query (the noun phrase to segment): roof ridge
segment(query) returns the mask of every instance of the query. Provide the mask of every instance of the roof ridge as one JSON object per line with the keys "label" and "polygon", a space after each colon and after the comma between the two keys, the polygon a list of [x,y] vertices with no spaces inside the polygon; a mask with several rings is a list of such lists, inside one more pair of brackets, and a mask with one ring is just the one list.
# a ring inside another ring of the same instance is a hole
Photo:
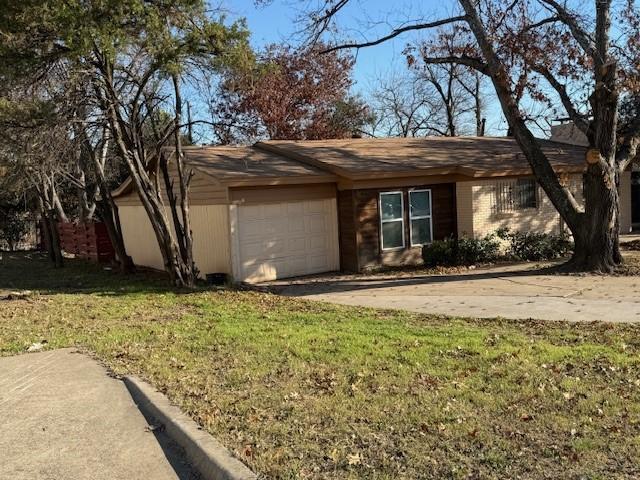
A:
{"label": "roof ridge", "polygon": [[339,167],[325,164],[324,162],[318,161],[307,156],[298,154],[281,148],[277,145],[273,143],[269,143],[265,141],[260,141],[255,143],[252,147],[258,150],[278,155],[292,161],[298,162],[321,170],[321,171],[342,176],[349,178],[347,171]]}

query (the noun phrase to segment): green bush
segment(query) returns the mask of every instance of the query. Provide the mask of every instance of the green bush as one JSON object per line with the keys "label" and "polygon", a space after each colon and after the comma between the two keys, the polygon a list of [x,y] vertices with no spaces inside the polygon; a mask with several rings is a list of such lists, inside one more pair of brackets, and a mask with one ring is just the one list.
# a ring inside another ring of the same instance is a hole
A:
{"label": "green bush", "polygon": [[[541,233],[519,232],[511,232],[507,229],[503,229],[480,238],[450,238],[435,241],[423,247],[422,254],[424,265],[428,267],[443,266],[466,266],[481,263],[487,263],[502,259],[510,259],[528,261],[535,261],[556,259],[569,253],[572,249],[572,244],[566,236]],[[501,240],[506,244],[501,249]]]}
{"label": "green bush", "polygon": [[500,254],[500,241],[493,233],[484,237],[475,239],[465,237],[458,239],[457,244],[458,253],[457,254],[457,265],[472,265],[478,263],[492,262],[499,258]]}
{"label": "green bush", "polygon": [[500,241],[492,234],[478,239],[468,238],[454,239],[456,238],[448,238],[444,240],[435,241],[423,247],[422,254],[423,261],[425,265],[430,267],[441,266],[451,266],[470,265],[478,263],[490,262],[496,260],[499,256]]}
{"label": "green bush", "polygon": [[503,232],[501,238],[508,240],[508,255],[512,258],[519,260],[529,261],[552,260],[563,256],[571,252],[573,246],[570,240],[564,235],[556,235],[543,233],[521,232],[509,232],[508,230]]}
{"label": "green bush", "polygon": [[23,241],[26,236],[30,231],[33,224],[30,217],[27,213],[13,209],[11,210],[4,210],[0,211],[0,249],[2,249],[3,245],[6,245],[10,251],[16,250],[21,241]]}
{"label": "green bush", "polygon": [[444,240],[437,240],[423,246],[422,252],[422,256],[424,264],[429,267],[442,266],[453,266],[457,264],[456,245],[456,240],[452,238],[448,238]]}

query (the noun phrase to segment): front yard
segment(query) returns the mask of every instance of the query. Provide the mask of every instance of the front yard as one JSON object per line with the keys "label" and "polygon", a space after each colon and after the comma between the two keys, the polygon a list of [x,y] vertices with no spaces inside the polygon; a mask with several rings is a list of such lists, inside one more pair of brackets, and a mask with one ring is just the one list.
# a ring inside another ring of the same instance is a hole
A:
{"label": "front yard", "polygon": [[[46,349],[74,345],[94,353],[118,374],[135,373],[149,380],[265,478],[306,478],[329,479],[360,478],[638,478],[640,474],[640,326],[634,325],[542,323],[531,321],[452,319],[414,314],[335,306],[249,292],[221,291],[176,292],[165,288],[162,278],[143,274],[126,278],[86,263],[69,261],[65,270],[54,271],[40,254],[0,254],[0,355],[23,353],[34,342],[47,341]],[[12,290],[33,290],[23,298],[5,295]]]}

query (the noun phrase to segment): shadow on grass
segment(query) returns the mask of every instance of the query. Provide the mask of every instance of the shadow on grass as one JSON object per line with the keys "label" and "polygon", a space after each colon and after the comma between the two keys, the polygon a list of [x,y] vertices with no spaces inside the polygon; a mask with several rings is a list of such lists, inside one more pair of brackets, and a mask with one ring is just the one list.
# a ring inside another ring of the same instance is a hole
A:
{"label": "shadow on grass", "polygon": [[124,275],[106,265],[102,265],[78,259],[65,259],[65,264],[63,268],[59,269],[54,268],[46,253],[38,252],[0,252],[0,292],[26,290],[37,291],[42,294],[67,293],[95,293],[116,296],[139,293],[156,293],[171,292],[176,293],[187,292],[171,287],[167,276],[163,273],[149,270],[140,270],[134,274]]}

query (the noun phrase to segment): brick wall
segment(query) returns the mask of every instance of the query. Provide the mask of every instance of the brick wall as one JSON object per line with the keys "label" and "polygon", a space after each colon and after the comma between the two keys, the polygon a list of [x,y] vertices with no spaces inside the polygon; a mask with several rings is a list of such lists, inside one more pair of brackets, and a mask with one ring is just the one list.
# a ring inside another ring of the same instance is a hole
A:
{"label": "brick wall", "polygon": [[[456,188],[458,232],[462,235],[480,237],[496,231],[500,228],[508,227],[513,231],[533,231],[549,233],[560,233],[562,226],[561,218],[542,189],[538,186],[538,207],[514,212],[496,212],[496,187],[499,181],[505,180],[491,180],[479,180],[457,183]],[[578,201],[582,203],[581,175],[572,175],[569,179],[571,189]]]}

